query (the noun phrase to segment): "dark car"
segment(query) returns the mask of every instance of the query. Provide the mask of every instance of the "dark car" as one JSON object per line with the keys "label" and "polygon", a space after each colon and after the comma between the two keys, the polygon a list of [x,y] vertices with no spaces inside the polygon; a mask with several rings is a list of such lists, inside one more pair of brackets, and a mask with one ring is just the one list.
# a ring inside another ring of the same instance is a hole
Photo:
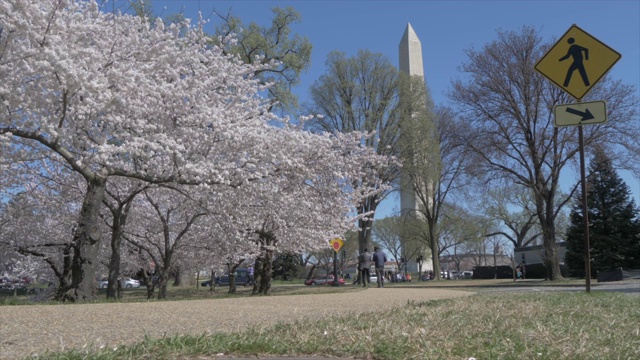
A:
{"label": "dark car", "polygon": [[[249,274],[249,270],[245,268],[236,269],[236,273],[235,282],[236,286],[246,286],[250,284]],[[213,280],[217,286],[229,286],[229,275],[222,275],[224,276],[219,276],[214,279]],[[208,280],[201,283],[201,285],[206,287],[211,286],[212,280]]]}

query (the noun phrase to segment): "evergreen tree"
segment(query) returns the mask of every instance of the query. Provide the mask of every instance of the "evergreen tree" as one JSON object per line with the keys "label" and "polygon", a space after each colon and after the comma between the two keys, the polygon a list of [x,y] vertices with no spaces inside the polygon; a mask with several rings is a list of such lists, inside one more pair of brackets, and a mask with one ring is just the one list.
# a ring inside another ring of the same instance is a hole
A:
{"label": "evergreen tree", "polygon": [[[595,155],[590,166],[587,182],[587,188],[589,219],[589,235],[592,277],[599,271],[606,271],[622,267],[623,269],[640,268],[640,221],[638,217],[639,211],[630,195],[629,188],[613,169],[611,161],[601,149],[596,149]],[[567,233],[568,250],[565,259],[566,263],[574,276],[584,276],[584,224],[582,206],[582,196],[581,192],[575,200],[571,215],[571,223]]]}
{"label": "evergreen tree", "polygon": [[275,256],[273,263],[273,278],[279,280],[283,280],[287,281],[296,278],[298,274],[298,270],[300,266],[300,258],[296,254],[288,253],[281,253]]}

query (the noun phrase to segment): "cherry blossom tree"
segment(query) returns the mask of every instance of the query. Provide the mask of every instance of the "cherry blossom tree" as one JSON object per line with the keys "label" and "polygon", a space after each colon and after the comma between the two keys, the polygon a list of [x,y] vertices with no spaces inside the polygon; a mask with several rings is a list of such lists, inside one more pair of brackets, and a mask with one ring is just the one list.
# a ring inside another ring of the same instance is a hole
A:
{"label": "cherry blossom tree", "polygon": [[[112,221],[103,221],[106,186],[117,179],[134,179],[150,184],[170,184],[174,186],[196,186],[220,202],[218,208],[229,209],[226,222],[219,222],[220,228],[229,230],[221,241],[229,250],[225,255],[233,263],[255,250],[269,252],[276,247],[273,243],[258,245],[261,233],[274,236],[282,250],[316,248],[331,238],[340,235],[353,220],[345,216],[356,202],[386,187],[374,175],[390,163],[361,145],[366,137],[360,134],[345,136],[315,135],[306,132],[269,112],[270,102],[259,95],[266,88],[254,77],[255,73],[274,64],[251,65],[211,44],[199,26],[193,26],[188,22],[166,26],[159,18],[152,24],[136,16],[103,12],[96,1],[54,0],[42,3],[8,0],[0,3],[0,72],[4,75],[0,90],[0,99],[4,105],[0,117],[0,147],[15,160],[33,153],[45,154],[85,181],[85,187],[75,209],[77,220],[65,223],[75,225],[71,243],[69,283],[61,283],[61,298],[72,301],[95,299],[95,273],[100,261],[103,233],[123,231],[115,224],[122,212],[111,207]],[[198,243],[205,236],[204,228],[192,235],[195,218],[183,218],[184,242]],[[162,223],[167,210],[178,206],[171,199],[164,206],[148,197]],[[147,219],[126,232],[133,233],[151,220]],[[376,185],[356,188],[352,185],[359,182]],[[233,42],[233,38],[223,38],[220,43]],[[204,210],[198,219],[206,217],[209,210]],[[177,239],[174,233],[162,239]]]}
{"label": "cherry blossom tree", "polygon": [[43,159],[13,167],[2,176],[22,180],[19,192],[13,194],[9,200],[0,206],[0,245],[1,261],[12,277],[27,277],[57,284],[54,298],[61,299],[64,295],[61,291],[71,280],[71,262],[74,252],[72,237],[74,220],[81,202],[82,192],[79,187],[81,178],[65,169],[61,164]]}
{"label": "cherry blossom tree", "polygon": [[266,65],[247,65],[232,56],[225,56],[218,47],[207,45],[207,39],[199,27],[191,27],[188,22],[165,27],[160,19],[152,25],[135,16],[103,13],[95,1],[58,0],[44,3],[11,0],[0,3],[0,70],[4,75],[0,96],[4,105],[0,123],[0,133],[9,147],[19,147],[24,140],[56,154],[85,179],[87,188],[74,237],[76,251],[72,264],[73,278],[67,295],[69,300],[92,299],[95,295],[93,281],[97,250],[102,238],[98,218],[108,178],[115,176],[135,178],[154,183],[168,182],[225,184],[237,186],[249,178],[267,176],[274,169],[261,159],[265,142],[261,131],[274,116],[265,110],[266,102],[256,95],[263,89],[251,75]]}
{"label": "cherry blossom tree", "polygon": [[[159,289],[158,298],[166,298],[169,274],[176,269],[176,260],[189,237],[193,236],[189,229],[208,213],[206,209],[188,197],[183,195],[178,191],[165,188],[151,188],[143,191],[144,203],[136,209],[138,216],[135,229],[130,229],[129,234],[125,236],[129,242],[147,254],[154,264],[157,272]],[[147,211],[139,211],[143,209]]]}
{"label": "cherry blossom tree", "polygon": [[108,254],[108,277],[107,298],[117,298],[118,280],[120,274],[122,259],[122,247],[124,239],[124,235],[129,215],[134,203],[135,198],[148,187],[148,183],[124,178],[119,178],[115,181],[111,181],[108,185],[105,190],[106,197],[102,200],[109,213],[102,216],[106,225],[109,229],[111,235]]}

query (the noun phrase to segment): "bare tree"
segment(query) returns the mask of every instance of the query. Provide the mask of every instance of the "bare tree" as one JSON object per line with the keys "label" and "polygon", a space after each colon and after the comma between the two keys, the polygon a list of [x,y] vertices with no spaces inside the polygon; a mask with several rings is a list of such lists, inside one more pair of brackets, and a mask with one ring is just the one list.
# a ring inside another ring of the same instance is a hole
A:
{"label": "bare tree", "polygon": [[408,227],[414,229],[414,236],[420,237],[428,246],[431,252],[434,271],[438,280],[440,275],[439,255],[444,250],[441,246],[440,229],[440,222],[443,209],[448,201],[453,199],[456,194],[462,194],[468,182],[464,179],[469,162],[463,140],[468,128],[450,108],[433,106],[422,78],[416,77],[403,82],[403,95],[402,148],[403,172],[408,178],[416,196],[417,208],[415,214],[405,214]]}
{"label": "bare tree", "polygon": [[375,240],[380,246],[388,251],[395,259],[399,270],[401,267],[400,259],[404,258],[405,262],[416,258],[417,256],[425,253],[425,249],[424,244],[420,242],[418,238],[411,236],[406,236],[405,227],[405,220],[401,217],[387,217],[389,218],[380,219],[375,222],[373,226],[373,236]]}
{"label": "bare tree", "polygon": [[190,229],[207,214],[207,210],[199,204],[186,198],[176,191],[168,191],[167,189],[149,188],[142,191],[146,202],[146,211],[138,215],[137,221],[141,223],[135,233],[123,234],[124,238],[154,261],[158,275],[159,299],[166,298],[168,281],[171,272],[175,271],[176,263],[191,234]]}
{"label": "bare tree", "polygon": [[514,248],[526,246],[533,243],[542,236],[538,224],[538,220],[530,190],[522,187],[518,187],[514,184],[507,183],[500,187],[493,187],[486,189],[485,194],[482,199],[484,205],[480,207],[486,216],[501,223],[504,226],[486,234],[488,238],[499,235],[507,239],[513,244]]}
{"label": "bare tree", "polygon": [[[308,113],[323,114],[322,118],[315,119],[311,125],[313,130],[319,131],[348,133],[356,131],[371,132],[376,131],[375,135],[364,140],[367,146],[374,148],[379,155],[398,155],[398,129],[399,123],[397,114],[398,96],[398,71],[383,55],[361,50],[354,58],[347,58],[345,54],[340,52],[332,52],[326,61],[327,73],[319,78],[311,87],[311,102]],[[380,201],[388,195],[390,191],[385,191],[368,197],[358,205],[357,210],[359,214],[373,213],[369,216],[359,220],[359,251],[362,252],[371,239],[371,228],[375,211]],[[385,182],[393,182],[398,178],[400,169],[396,166],[391,166],[378,176]]]}
{"label": "bare tree", "polygon": [[[573,190],[563,199],[557,199],[561,171],[577,159],[578,149],[577,127],[558,128],[553,125],[553,105],[571,102],[566,94],[552,85],[534,70],[534,65],[550,45],[544,43],[534,27],[524,27],[519,31],[497,31],[498,38],[479,51],[467,50],[468,61],[462,64],[461,69],[468,76],[463,80],[454,81],[450,96],[460,107],[473,131],[466,139],[467,147],[477,156],[478,170],[488,178],[505,180],[531,189],[537,218],[541,228],[549,280],[561,278],[559,263],[556,252],[556,218],[571,196]],[[637,125],[638,101],[634,94],[634,87],[604,79],[590,92],[589,99],[605,100],[608,105],[608,124],[585,126],[585,145],[589,147],[597,143],[617,151],[616,160],[620,166],[637,169],[639,133],[640,129]]]}

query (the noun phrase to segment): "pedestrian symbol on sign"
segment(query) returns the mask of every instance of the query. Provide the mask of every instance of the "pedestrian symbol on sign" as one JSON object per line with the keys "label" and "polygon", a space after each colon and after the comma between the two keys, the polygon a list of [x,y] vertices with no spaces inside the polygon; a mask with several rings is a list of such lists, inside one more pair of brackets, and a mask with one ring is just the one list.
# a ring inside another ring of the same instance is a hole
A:
{"label": "pedestrian symbol on sign", "polygon": [[[568,50],[567,54],[558,60],[561,62],[571,57],[574,59],[568,70],[565,78],[563,86],[565,87],[569,86],[572,75],[575,70],[578,70],[581,77],[585,86],[589,86],[590,85],[587,74],[584,67],[583,58],[585,61],[589,60],[589,53],[588,49],[581,46],[575,44],[575,39],[572,37],[566,41],[571,45]],[[584,51],[584,59],[582,54]]]}

